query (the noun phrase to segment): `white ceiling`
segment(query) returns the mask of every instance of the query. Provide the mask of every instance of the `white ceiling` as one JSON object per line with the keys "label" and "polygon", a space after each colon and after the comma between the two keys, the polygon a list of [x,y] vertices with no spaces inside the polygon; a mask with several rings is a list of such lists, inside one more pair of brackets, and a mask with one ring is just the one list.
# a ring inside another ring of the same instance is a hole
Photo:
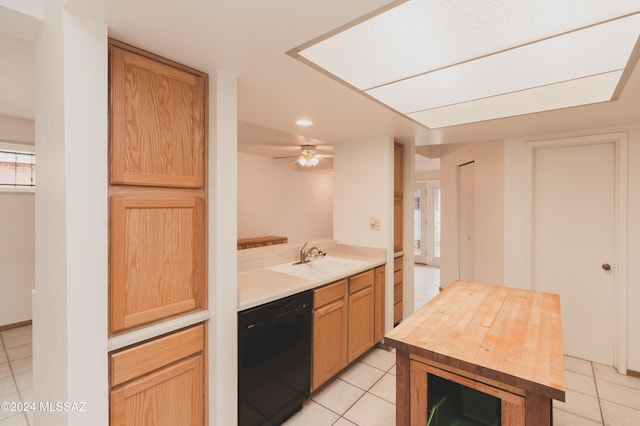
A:
{"label": "white ceiling", "polygon": [[[471,142],[601,127],[640,121],[640,67],[636,67],[618,101],[604,103],[431,130],[425,128],[289,56],[285,52],[387,5],[386,0],[281,0],[274,2],[247,0],[162,0],[68,0],[70,10],[88,14],[107,23],[110,36],[206,72],[222,69],[235,73],[238,78],[238,107],[240,150],[273,156],[286,155],[303,143],[331,145],[344,141],[389,134],[401,142],[416,141],[417,145]],[[0,40],[0,115],[34,118],[33,45],[15,37],[24,37],[2,25]],[[304,128],[294,125],[298,118],[311,118],[315,124]],[[12,12],[0,6],[0,22]]]}

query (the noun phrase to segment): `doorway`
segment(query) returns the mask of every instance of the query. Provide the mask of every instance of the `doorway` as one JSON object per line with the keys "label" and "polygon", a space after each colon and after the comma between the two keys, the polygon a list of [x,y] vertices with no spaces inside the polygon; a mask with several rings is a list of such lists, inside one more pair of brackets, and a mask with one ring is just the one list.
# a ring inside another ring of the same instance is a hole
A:
{"label": "doorway", "polygon": [[440,236],[441,222],[440,181],[428,181],[415,183],[414,190],[414,254],[415,262],[432,266],[440,267]]}
{"label": "doorway", "polygon": [[626,341],[618,332],[626,317],[626,306],[622,295],[627,293],[620,275],[625,254],[620,252],[622,234],[620,227],[621,201],[621,187],[627,179],[620,179],[622,161],[618,160],[622,140],[603,136],[534,143],[529,150],[532,212],[532,262],[532,289],[560,294],[564,353],[569,355],[609,365],[616,365],[624,370],[625,363]]}

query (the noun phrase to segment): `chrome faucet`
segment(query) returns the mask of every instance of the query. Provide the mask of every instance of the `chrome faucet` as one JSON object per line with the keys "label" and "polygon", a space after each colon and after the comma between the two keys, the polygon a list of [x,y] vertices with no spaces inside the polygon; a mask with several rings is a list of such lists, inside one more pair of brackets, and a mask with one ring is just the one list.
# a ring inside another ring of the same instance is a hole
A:
{"label": "chrome faucet", "polygon": [[326,252],[324,252],[318,248],[319,247],[314,246],[309,249],[305,251],[305,249],[308,244],[306,241],[300,251],[300,256],[299,261],[294,263],[294,265],[308,263],[315,259],[318,256],[322,257],[326,256]]}

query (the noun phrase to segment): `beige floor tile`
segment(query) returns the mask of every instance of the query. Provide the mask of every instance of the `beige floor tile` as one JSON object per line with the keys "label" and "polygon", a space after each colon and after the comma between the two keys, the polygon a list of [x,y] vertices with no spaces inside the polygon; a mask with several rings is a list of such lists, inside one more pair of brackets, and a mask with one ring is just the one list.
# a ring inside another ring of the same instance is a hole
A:
{"label": "beige floor tile", "polygon": [[30,387],[29,389],[19,390],[19,393],[21,398],[23,402],[34,402],[33,391]]}
{"label": "beige floor tile", "polygon": [[9,360],[11,361],[32,356],[32,343],[27,344],[10,348],[7,349],[7,355]]}
{"label": "beige floor tile", "polygon": [[0,363],[0,379],[2,379],[6,377],[10,377],[12,374],[8,361],[4,363]]}
{"label": "beige floor tile", "polygon": [[355,405],[348,410],[343,417],[356,424],[362,426],[391,426],[395,425],[395,405],[371,394],[367,393],[362,398],[357,401]]}
{"label": "beige floor tile", "polygon": [[593,377],[566,370],[565,373],[565,384],[566,388],[592,396],[597,397],[595,382]]}
{"label": "beige floor tile", "polygon": [[24,413],[14,413],[17,414],[12,417],[0,421],[0,426],[29,426],[26,416]]}
{"label": "beige floor tile", "polygon": [[8,362],[8,358],[3,346],[1,342],[0,343],[0,364],[2,364]]}
{"label": "beige floor tile", "polygon": [[594,371],[596,379],[601,379],[609,381],[638,389],[640,389],[640,378],[619,374],[616,369],[612,366],[608,366],[596,363],[593,363]]}
{"label": "beige floor tile", "polygon": [[33,363],[31,355],[30,357],[22,358],[10,361],[12,371],[14,375],[18,375],[24,373],[28,371],[32,371],[33,367],[32,365]]}
{"label": "beige floor tile", "polygon": [[570,390],[566,390],[566,402],[562,402],[555,400],[553,402],[553,407],[571,413],[596,421],[601,421],[601,416],[597,398]]}
{"label": "beige floor tile", "polygon": [[381,370],[366,364],[360,362],[356,362],[338,377],[342,380],[364,390],[368,390],[372,386],[386,373]]}
{"label": "beige floor tile", "polygon": [[369,392],[394,404],[395,404],[396,400],[395,396],[396,392],[396,376],[387,373],[376,383],[373,386],[369,391]]}
{"label": "beige floor tile", "polygon": [[30,325],[29,327],[24,327],[7,330],[0,332],[3,341],[6,349],[8,349],[32,343],[32,333]]}
{"label": "beige floor tile", "polygon": [[337,414],[309,399],[303,406],[302,410],[297,413],[283,424],[289,426],[331,426],[339,417]]}
{"label": "beige floor tile", "polygon": [[1,398],[17,393],[17,388],[13,377],[9,376],[4,378],[0,379],[0,401],[2,400]]}
{"label": "beige floor tile", "polygon": [[[11,403],[13,402],[17,403],[20,402],[19,396],[16,392],[14,394],[2,397],[2,402],[7,402]],[[0,421],[16,416],[16,412],[10,411],[4,411],[0,410]]]}
{"label": "beige floor tile", "polygon": [[561,410],[555,409],[553,411],[553,425],[556,426],[602,426],[602,422],[598,422],[566,412]]}
{"label": "beige floor tile", "polygon": [[632,388],[604,380],[596,379],[596,382],[599,396],[601,401],[604,400],[636,409],[640,410],[640,389]]}
{"label": "beige floor tile", "polygon": [[590,361],[585,360],[565,355],[564,358],[564,366],[565,370],[567,370],[582,374],[584,375],[593,376],[593,371],[592,366]]}
{"label": "beige floor tile", "polygon": [[316,402],[325,407],[341,415],[345,413],[364,393],[365,391],[351,384],[338,379],[336,379],[311,398]]}
{"label": "beige floor tile", "polygon": [[342,417],[337,421],[337,422],[332,425],[334,426],[358,426],[353,423]]}
{"label": "beige floor tile", "polygon": [[33,388],[33,375],[32,370],[19,374],[15,375],[14,378],[19,392],[20,391],[28,389]]}
{"label": "beige floor tile", "polygon": [[396,366],[394,365],[389,371],[389,373],[395,376],[396,374]]}
{"label": "beige floor tile", "polygon": [[602,400],[601,405],[603,413],[604,421],[605,426],[636,426],[640,425],[640,410],[636,410],[631,408],[619,405],[606,401]]}
{"label": "beige floor tile", "polygon": [[378,348],[374,348],[374,349],[365,355],[360,361],[364,363],[372,366],[382,370],[386,372],[393,366],[395,365],[396,360],[396,356],[395,352],[393,352]]}

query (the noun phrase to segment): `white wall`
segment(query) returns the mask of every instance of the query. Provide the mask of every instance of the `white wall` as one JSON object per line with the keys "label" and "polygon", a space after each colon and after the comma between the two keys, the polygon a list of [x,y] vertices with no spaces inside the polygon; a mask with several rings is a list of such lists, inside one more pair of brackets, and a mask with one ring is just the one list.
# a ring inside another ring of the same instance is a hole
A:
{"label": "white wall", "polygon": [[34,413],[36,425],[106,425],[108,421],[107,298],[107,25],[79,17],[64,9],[64,0],[45,2],[45,20],[36,47],[37,100],[36,105],[36,144],[38,156],[38,178],[36,192],[36,288],[33,303],[34,364],[33,377],[33,401],[65,401],[86,402],[86,412],[62,413],[38,411]]}
{"label": "white wall", "polygon": [[469,144],[445,155],[441,159],[441,169],[440,173],[442,210],[441,227],[442,231],[441,254],[441,284],[443,288],[458,278],[458,166],[473,161],[475,162],[474,237],[474,280],[488,283],[503,284],[504,254],[503,234],[504,230],[504,199],[503,195],[504,177],[503,142],[486,142]]}
{"label": "white wall", "polygon": [[[389,249],[389,241],[393,246],[393,141],[389,136],[370,139],[337,143],[334,147],[334,202],[333,217],[334,239],[341,243]],[[373,217],[381,220],[381,231],[369,230],[369,220]]]}
{"label": "white wall", "polygon": [[[0,326],[32,320],[31,305],[31,291],[35,286],[35,194],[30,192],[0,192],[0,260],[0,289],[2,296],[0,300]],[[30,120],[4,116],[0,116],[0,144],[4,141],[23,144],[32,150],[35,139],[34,121]]]}
{"label": "white wall", "polygon": [[297,171],[294,165],[262,156],[243,153],[238,153],[238,237],[243,238],[273,235],[286,236],[292,243],[324,238],[331,238],[333,234],[333,175],[328,173]]}

